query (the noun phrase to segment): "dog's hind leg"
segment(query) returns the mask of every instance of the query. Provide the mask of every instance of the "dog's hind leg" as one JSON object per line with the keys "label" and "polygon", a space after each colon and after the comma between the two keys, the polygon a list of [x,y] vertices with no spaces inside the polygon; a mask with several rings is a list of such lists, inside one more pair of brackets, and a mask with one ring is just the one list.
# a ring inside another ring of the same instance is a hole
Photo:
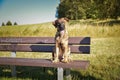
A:
{"label": "dog's hind leg", "polygon": [[63,57],[62,62],[67,63],[69,62],[68,57],[69,59],[69,53],[71,52],[68,52],[68,47],[66,47],[68,46],[64,47],[63,53]]}

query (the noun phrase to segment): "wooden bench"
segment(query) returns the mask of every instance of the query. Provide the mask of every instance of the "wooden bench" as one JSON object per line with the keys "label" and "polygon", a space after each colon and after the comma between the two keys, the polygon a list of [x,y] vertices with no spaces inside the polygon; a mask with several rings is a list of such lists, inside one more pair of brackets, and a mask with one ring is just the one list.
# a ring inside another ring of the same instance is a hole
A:
{"label": "wooden bench", "polygon": [[[17,58],[16,56],[16,52],[51,52],[51,54],[54,46],[55,46],[54,37],[0,37],[0,51],[10,51],[11,53],[11,57],[0,57],[0,65],[10,65],[14,67],[12,71],[12,76],[16,76],[15,67],[16,66],[31,66],[48,67],[54,67],[58,69],[58,80],[63,80],[63,68],[75,68],[86,69],[88,67],[89,63],[89,61],[87,60],[75,60],[69,63],[60,63],[62,62],[56,63],[52,63],[50,59],[41,59],[25,58]],[[90,52],[90,37],[70,37],[69,40],[69,44],[71,49],[71,53],[84,54],[89,54]],[[52,55],[51,56],[52,58]]]}

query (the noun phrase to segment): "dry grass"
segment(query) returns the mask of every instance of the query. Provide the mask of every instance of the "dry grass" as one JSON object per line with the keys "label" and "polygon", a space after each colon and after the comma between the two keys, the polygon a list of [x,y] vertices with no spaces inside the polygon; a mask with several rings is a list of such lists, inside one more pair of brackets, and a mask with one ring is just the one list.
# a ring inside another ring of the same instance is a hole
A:
{"label": "dry grass", "polygon": [[[90,25],[87,23],[72,22],[73,21],[71,21],[68,28],[69,36],[89,36],[93,38],[99,38],[114,37],[120,37],[120,29],[119,25],[115,25],[111,26],[107,25],[106,26],[98,25]],[[28,36],[26,37],[31,36],[29,37],[34,36],[34,37],[37,36],[46,36],[44,37],[50,36],[54,37],[56,30],[52,24],[50,23],[44,23],[42,24],[25,25],[13,26],[8,26],[0,27],[0,36],[3,37],[15,37],[13,36],[17,37],[15,36],[19,37],[23,37]],[[71,22],[73,23],[71,25]]]}

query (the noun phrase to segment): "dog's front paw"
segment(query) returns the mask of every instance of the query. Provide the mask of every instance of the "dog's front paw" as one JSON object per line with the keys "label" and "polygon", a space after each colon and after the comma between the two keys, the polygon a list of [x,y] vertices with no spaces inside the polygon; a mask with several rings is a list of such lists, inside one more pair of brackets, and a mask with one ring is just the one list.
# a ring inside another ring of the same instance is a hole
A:
{"label": "dog's front paw", "polygon": [[65,63],[69,63],[70,62],[66,59],[62,59],[61,62]]}
{"label": "dog's front paw", "polygon": [[55,63],[59,62],[59,59],[56,59],[51,62]]}
{"label": "dog's front paw", "polygon": [[72,62],[74,61],[70,58],[68,58],[69,63],[70,62]]}

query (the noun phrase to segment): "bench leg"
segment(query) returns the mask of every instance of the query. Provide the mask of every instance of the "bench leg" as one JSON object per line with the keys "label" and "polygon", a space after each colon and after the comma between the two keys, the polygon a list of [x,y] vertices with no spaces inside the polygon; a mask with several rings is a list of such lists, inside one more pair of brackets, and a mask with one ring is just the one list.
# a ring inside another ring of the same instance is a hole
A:
{"label": "bench leg", "polygon": [[57,80],[63,80],[63,68],[57,68]]}
{"label": "bench leg", "polygon": [[71,80],[70,69],[66,69],[65,72],[66,76],[65,74],[66,77],[66,80]]}
{"label": "bench leg", "polygon": [[11,68],[11,73],[12,77],[16,77],[16,67],[14,66],[10,66]]}
{"label": "bench leg", "polygon": [[[14,66],[10,66],[11,68],[11,73],[12,77],[16,77],[16,66],[12,65]],[[16,57],[16,52],[11,52],[11,57]]]}

